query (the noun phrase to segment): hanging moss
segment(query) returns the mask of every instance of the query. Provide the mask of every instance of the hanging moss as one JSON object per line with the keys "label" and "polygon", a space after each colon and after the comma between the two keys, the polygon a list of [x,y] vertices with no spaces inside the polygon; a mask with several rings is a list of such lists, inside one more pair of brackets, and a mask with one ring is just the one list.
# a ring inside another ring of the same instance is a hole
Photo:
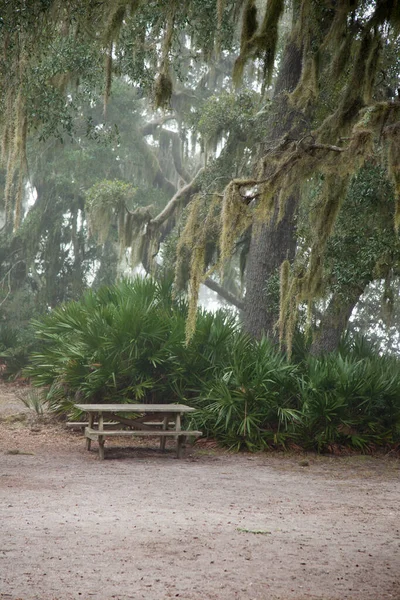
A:
{"label": "hanging moss", "polygon": [[[19,225],[21,218],[21,208],[24,192],[24,177],[26,170],[26,152],[27,122],[25,105],[22,90],[20,90],[15,104],[14,111],[11,116],[11,122],[4,145],[4,151],[8,153],[6,182],[4,193],[4,198],[7,218],[10,219],[14,208],[14,230]],[[12,201],[14,195],[14,207]]]}
{"label": "hanging moss", "polygon": [[216,222],[217,208],[220,203],[220,199],[218,195],[214,195],[210,203],[204,220],[200,228],[198,226],[194,239],[191,245],[190,277],[189,282],[189,297],[188,316],[186,324],[186,341],[188,344],[195,331],[198,305],[198,301],[200,286],[208,276],[209,278],[220,263],[217,263],[206,272],[207,261],[206,260],[209,249],[209,243],[208,239],[210,230],[215,226]]}
{"label": "hanging moss", "polygon": [[279,339],[282,340],[283,338],[289,299],[289,293],[290,263],[287,259],[281,264],[280,275],[280,302],[279,325]]}
{"label": "hanging moss", "polygon": [[387,146],[387,156],[388,172],[394,186],[395,202],[395,211],[394,218],[395,228],[398,233],[400,225],[400,121],[392,125],[386,126],[384,134],[388,141]]}
{"label": "hanging moss", "polygon": [[374,40],[366,66],[365,82],[364,87],[364,94],[363,99],[365,104],[369,104],[372,100],[376,76],[380,62],[380,58],[382,49],[381,39],[377,36]]}
{"label": "hanging moss", "polygon": [[240,44],[240,52],[242,55],[246,52],[248,43],[252,39],[256,32],[258,27],[257,14],[257,8],[255,0],[247,0],[244,9],[242,19],[241,39]]}
{"label": "hanging moss", "polygon": [[248,229],[252,222],[252,217],[251,212],[247,205],[246,197],[240,194],[240,182],[233,181],[227,187],[224,192],[221,215],[221,232],[220,241],[221,263],[222,265],[231,257],[236,240]]}
{"label": "hanging moss", "polygon": [[240,83],[243,73],[244,67],[249,58],[257,56],[262,56],[264,60],[264,73],[266,81],[269,85],[271,81],[278,42],[278,27],[285,5],[284,0],[268,0],[266,10],[263,21],[258,31],[256,28],[257,22],[257,15],[255,3],[248,2],[243,15],[241,39],[241,52],[235,63],[233,73],[233,79],[236,86]]}
{"label": "hanging moss", "polygon": [[[325,176],[321,191],[319,200],[314,207],[312,218],[312,229],[314,238],[314,242],[312,251],[317,257],[321,255],[327,240],[333,230],[339,211],[347,190],[349,181],[349,176],[344,176],[340,179],[334,174]],[[310,271],[310,280],[312,281],[314,274]]]}
{"label": "hanging moss", "polygon": [[352,54],[352,50],[353,40],[352,36],[347,35],[343,35],[343,38],[339,42],[336,51],[333,55],[331,63],[330,74],[333,80],[336,81],[340,78],[345,71],[351,59]]}
{"label": "hanging moss", "polygon": [[285,4],[284,0],[268,0],[266,11],[263,21],[260,27],[260,31],[253,37],[253,41],[252,43],[262,50],[264,54],[266,78],[268,83],[270,83],[272,76],[278,41],[278,27],[281,16],[284,10]]}
{"label": "hanging moss", "polygon": [[124,0],[119,0],[114,4],[110,13],[105,27],[104,36],[105,45],[109,45],[113,42],[117,40],[126,14],[128,1]]}
{"label": "hanging moss", "polygon": [[190,266],[190,272],[191,274],[189,282],[189,303],[185,334],[186,336],[186,343],[188,344],[193,336],[196,328],[196,323],[198,306],[198,302],[200,286],[203,280],[205,264],[205,245],[196,245],[192,251],[192,256]]}
{"label": "hanging moss", "polygon": [[12,142],[14,133],[14,126],[13,103],[13,95],[12,90],[13,89],[9,88],[6,94],[5,100],[4,104],[5,108],[4,112],[1,117],[2,130],[1,145],[1,164],[4,165],[7,161],[8,156]]}
{"label": "hanging moss", "polygon": [[217,29],[215,41],[215,53],[217,57],[220,55],[221,47],[221,42],[223,22],[223,18],[226,5],[226,0],[217,0],[216,13],[217,11]]}
{"label": "hanging moss", "polygon": [[155,82],[153,91],[154,103],[155,108],[162,108],[164,109],[169,108],[173,89],[173,85],[171,77],[169,73],[163,73],[159,74]]}
{"label": "hanging moss", "polygon": [[319,55],[316,53],[304,58],[304,63],[300,80],[296,88],[292,93],[290,97],[290,102],[300,108],[305,109],[309,106],[314,104],[318,96],[319,89],[318,88],[318,83],[319,79],[318,72]]}
{"label": "hanging moss", "polygon": [[118,180],[103,180],[92,186],[86,193],[86,207],[90,233],[97,236],[100,244],[104,244],[107,240],[112,223],[117,219],[122,242],[124,243],[125,235],[125,221],[127,210],[127,205],[135,196],[136,190],[132,185]]}
{"label": "hanging moss", "polygon": [[170,72],[169,63],[169,56],[171,49],[173,38],[174,27],[176,6],[174,1],[169,3],[168,8],[167,20],[163,42],[160,72],[156,79],[153,91],[154,103],[155,109],[160,108],[164,109],[169,108],[173,89],[173,84]]}
{"label": "hanging moss", "polygon": [[176,251],[175,287],[179,290],[183,289],[183,280],[182,273],[184,266],[187,266],[187,259],[190,254],[189,249],[198,232],[200,220],[200,213],[203,203],[203,199],[201,195],[196,195],[191,202],[188,211],[188,215],[185,226],[179,238]]}
{"label": "hanging moss", "polygon": [[280,306],[279,319],[276,325],[279,332],[279,339],[281,348],[284,346],[289,359],[292,352],[293,337],[298,319],[298,305],[301,297],[299,288],[301,280],[290,273],[290,265],[289,261],[284,261],[281,267],[280,278]]}
{"label": "hanging moss", "polygon": [[366,32],[359,43],[356,55],[353,64],[349,79],[344,88],[342,96],[337,110],[331,115],[326,120],[319,129],[319,133],[323,141],[330,141],[348,133],[348,129],[353,126],[356,119],[359,113],[364,106],[364,101],[367,85],[367,74],[372,77],[372,64],[376,67],[378,63],[372,60],[372,56],[376,49],[374,37],[368,32]]}

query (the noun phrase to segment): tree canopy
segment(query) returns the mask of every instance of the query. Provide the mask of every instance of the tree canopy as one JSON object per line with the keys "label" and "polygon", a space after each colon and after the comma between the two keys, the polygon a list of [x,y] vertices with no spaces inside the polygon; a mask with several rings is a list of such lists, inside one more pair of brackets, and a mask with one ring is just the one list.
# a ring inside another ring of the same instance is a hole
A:
{"label": "tree canopy", "polygon": [[[177,242],[177,274],[190,272],[189,334],[193,328],[199,284],[223,270],[232,253],[245,248],[251,255],[261,224],[278,226],[291,211],[297,217],[300,205],[306,206],[313,195],[313,209],[307,216],[307,251],[294,253],[283,245],[278,261],[281,265],[279,330],[290,346],[297,305],[319,299],[326,276],[324,256],[352,179],[372,161],[379,163],[394,189],[387,215],[397,229],[400,223],[400,142],[398,84],[398,57],[400,4],[394,0],[360,1],[265,0],[192,0],[185,3],[135,0],[112,2],[41,0],[1,2],[0,41],[4,49],[0,67],[2,158],[5,170],[4,201],[8,227],[17,231],[23,219],[23,197],[31,166],[27,151],[27,140],[65,140],[73,135],[79,120],[82,134],[94,138],[114,135],[110,96],[119,77],[134,88],[136,97],[135,147],[145,169],[151,164],[152,184],[167,194],[170,200],[160,211],[145,210],[144,193],[139,203],[133,202],[133,189],[139,190],[138,161],[131,161],[136,175],[129,202],[113,188],[106,198],[107,180],[87,192],[89,219],[94,229],[100,220],[105,235],[105,204],[112,198],[119,220],[118,229],[121,246],[132,246],[149,268],[164,238],[177,224],[177,211],[188,206]],[[194,151],[201,145],[203,171]],[[82,106],[97,106],[97,111],[83,113]],[[260,277],[259,286],[265,296],[265,277]],[[102,115],[96,99],[103,93]],[[128,176],[117,190],[125,193]]]}

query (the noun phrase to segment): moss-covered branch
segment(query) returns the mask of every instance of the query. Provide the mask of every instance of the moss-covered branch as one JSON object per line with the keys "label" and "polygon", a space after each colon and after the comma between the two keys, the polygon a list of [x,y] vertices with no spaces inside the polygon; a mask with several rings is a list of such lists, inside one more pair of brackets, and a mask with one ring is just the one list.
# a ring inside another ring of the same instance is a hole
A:
{"label": "moss-covered branch", "polygon": [[214,280],[210,278],[206,278],[202,283],[211,290],[217,293],[222,299],[226,301],[240,310],[242,310],[244,306],[244,302],[239,299]]}
{"label": "moss-covered branch", "polygon": [[185,206],[190,200],[192,196],[200,190],[200,177],[204,170],[201,168],[191,182],[177,191],[168,203],[166,207],[155,217],[149,222],[148,227],[151,230],[158,228],[169,218],[173,215],[178,206]]}

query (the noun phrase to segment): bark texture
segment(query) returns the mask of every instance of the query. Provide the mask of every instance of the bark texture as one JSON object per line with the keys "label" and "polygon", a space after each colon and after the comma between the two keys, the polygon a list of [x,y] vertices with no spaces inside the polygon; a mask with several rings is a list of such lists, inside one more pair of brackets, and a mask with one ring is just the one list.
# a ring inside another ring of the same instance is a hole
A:
{"label": "bark texture", "polygon": [[[275,336],[275,327],[279,314],[276,299],[272,299],[268,291],[271,276],[277,275],[281,263],[286,259],[292,260],[295,254],[296,246],[295,218],[298,199],[295,195],[288,199],[284,218],[278,221],[278,207],[269,223],[255,224],[253,228],[246,270],[246,293],[243,322],[245,330],[254,337],[259,338],[264,334]],[[301,52],[296,43],[290,42],[286,46],[271,108],[270,126],[263,149],[264,153],[286,134],[293,134],[293,137],[298,136],[304,125],[298,114],[288,105],[287,94],[294,90],[300,79],[302,67]],[[269,176],[267,165],[264,175]]]}
{"label": "bark texture", "polygon": [[342,293],[334,293],[324,314],[321,319],[320,325],[314,336],[310,352],[314,356],[324,355],[337,350],[342,335],[345,331],[354,308],[363,292],[363,287],[355,287],[344,296]]}

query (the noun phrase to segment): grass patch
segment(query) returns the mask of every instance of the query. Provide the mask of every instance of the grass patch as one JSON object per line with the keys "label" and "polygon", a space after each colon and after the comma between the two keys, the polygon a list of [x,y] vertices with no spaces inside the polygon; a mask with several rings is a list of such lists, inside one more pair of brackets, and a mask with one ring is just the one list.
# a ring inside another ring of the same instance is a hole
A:
{"label": "grass patch", "polygon": [[249,533],[257,535],[268,535],[273,533],[271,531],[261,530],[256,530],[244,528],[239,528],[238,526],[237,530],[238,532],[245,533]]}

